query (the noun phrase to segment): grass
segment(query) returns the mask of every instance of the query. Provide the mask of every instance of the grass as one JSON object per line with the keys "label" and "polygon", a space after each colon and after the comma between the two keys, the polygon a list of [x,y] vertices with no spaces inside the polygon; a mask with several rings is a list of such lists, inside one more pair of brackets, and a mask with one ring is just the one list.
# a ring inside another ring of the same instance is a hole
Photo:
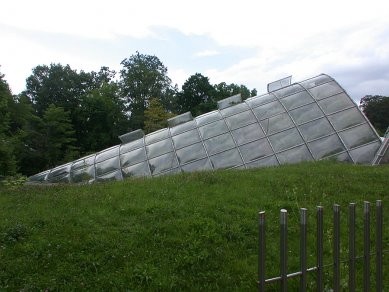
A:
{"label": "grass", "polygon": [[[257,270],[257,220],[259,211],[265,210],[267,215],[267,277],[278,276],[279,226],[279,210],[284,207],[289,211],[288,220],[289,271],[297,271],[299,263],[299,233],[298,224],[300,207],[308,208],[309,251],[309,266],[315,265],[315,207],[320,204],[324,206],[325,228],[325,263],[332,263],[332,204],[341,204],[342,258],[347,258],[347,206],[349,202],[357,202],[357,235],[358,255],[362,255],[362,201],[367,200],[372,202],[371,227],[375,222],[374,202],[378,199],[383,200],[384,210],[384,248],[389,250],[389,213],[387,199],[389,195],[389,166],[375,167],[345,164],[326,161],[254,170],[235,170],[195,173],[149,179],[130,179],[125,181],[85,185],[34,186],[4,187],[0,189],[0,290],[98,290],[167,291],[172,290],[245,291],[256,290]],[[347,289],[347,263],[341,265],[342,289]],[[326,289],[331,288],[331,269],[325,269]],[[389,272],[389,254],[384,254],[384,275]],[[309,280],[310,290],[315,290],[315,275],[310,273]],[[298,285],[298,279],[287,282],[292,289]],[[374,262],[372,261],[371,283],[374,288]],[[384,288],[389,290],[389,278],[384,276]],[[268,289],[278,291],[278,284],[271,284]],[[362,273],[362,262],[358,260],[358,275]],[[358,276],[358,285],[363,279]],[[374,227],[371,231],[374,240]]]}

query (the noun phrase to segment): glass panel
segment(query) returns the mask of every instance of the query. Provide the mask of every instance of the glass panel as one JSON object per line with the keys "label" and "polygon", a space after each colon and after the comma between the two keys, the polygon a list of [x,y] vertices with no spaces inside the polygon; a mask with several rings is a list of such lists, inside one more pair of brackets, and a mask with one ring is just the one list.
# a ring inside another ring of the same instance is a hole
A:
{"label": "glass panel", "polygon": [[242,112],[236,115],[226,118],[226,122],[230,129],[235,129],[239,128],[248,124],[251,124],[257,121],[254,115],[251,110],[249,111]]}
{"label": "glass panel", "polygon": [[306,88],[311,88],[321,84],[324,83],[328,82],[332,80],[329,76],[325,75],[319,75],[319,76],[300,82],[300,84],[304,86]]}
{"label": "glass panel", "polygon": [[278,98],[283,98],[294,93],[296,93],[304,90],[299,84],[295,84],[278,90],[273,92]]}
{"label": "glass panel", "polygon": [[346,145],[349,149],[355,147],[365,144],[366,144],[375,140],[379,140],[375,134],[368,124],[363,124],[365,125],[358,126],[354,128],[344,131],[340,133],[339,134]]}
{"label": "glass panel", "polygon": [[211,155],[217,152],[229,149],[236,146],[233,140],[231,135],[228,133],[204,141],[207,150],[209,155]]}
{"label": "glass panel", "polygon": [[155,157],[168,152],[173,151],[173,149],[171,139],[165,139],[165,140],[158,142],[148,146],[146,146],[147,152],[148,157],[151,158]]}
{"label": "glass panel", "polygon": [[97,181],[107,181],[116,180],[120,180],[122,179],[121,172],[120,170],[116,171],[115,171],[108,174],[103,175],[96,178]]}
{"label": "glass panel", "polygon": [[308,144],[310,148],[312,153],[317,160],[322,158],[328,156],[344,151],[345,149],[342,143],[338,137],[337,135],[332,135],[327,137],[311,142]]}
{"label": "glass panel", "polygon": [[228,151],[223,152],[210,157],[211,160],[214,167],[214,168],[218,169],[223,168],[227,168],[240,165],[243,164],[242,160],[237,149],[236,148]]}
{"label": "glass panel", "polygon": [[144,146],[144,139],[140,139],[129,143],[123,144],[121,145],[120,150],[120,154],[125,153],[135,149],[140,148]]}
{"label": "glass panel", "polygon": [[202,115],[196,118],[197,125],[200,126],[216,121],[222,119],[222,117],[219,112],[220,111],[215,111],[210,113]]}
{"label": "glass panel", "polygon": [[178,149],[184,147],[188,145],[193,144],[200,141],[200,137],[197,129],[193,129],[195,130],[188,131],[173,137],[173,140],[176,148]]}
{"label": "glass panel", "polygon": [[290,111],[290,113],[292,117],[297,124],[299,124],[324,116],[323,112],[320,110],[319,106],[315,103],[314,103],[299,108],[294,110]]}
{"label": "glass panel", "polygon": [[53,183],[69,183],[70,178],[70,174],[69,173],[67,174],[63,174],[56,176],[48,177],[47,180],[48,182]]}
{"label": "glass panel", "polygon": [[294,126],[294,125],[291,119],[287,113],[284,113],[279,115],[271,117],[271,118],[264,120],[260,121],[263,128],[267,134],[271,134]]}
{"label": "glass panel", "polygon": [[208,159],[209,158],[207,158],[187,164],[182,166],[182,170],[185,172],[189,172],[207,170],[211,170],[212,168],[212,167]]}
{"label": "glass panel", "polygon": [[245,103],[239,103],[239,104],[226,108],[222,110],[221,109],[221,114],[225,117],[230,116],[236,114],[240,112],[249,110],[249,106]]}
{"label": "glass panel", "polygon": [[239,129],[233,131],[232,134],[234,138],[238,145],[239,145],[259,139],[265,136],[261,128],[258,123],[255,123]]}
{"label": "glass panel", "polygon": [[285,111],[280,102],[279,101],[276,101],[269,103],[253,109],[258,119],[264,119],[273,115],[284,112]]}
{"label": "glass panel", "polygon": [[129,167],[123,168],[122,171],[124,177],[135,177],[146,176],[150,176],[149,167],[147,162],[143,162]]}
{"label": "glass panel", "polygon": [[166,129],[162,129],[156,132],[154,132],[145,136],[145,141],[146,145],[149,145],[163,139],[165,139],[169,137],[169,133],[168,129],[164,128]]}
{"label": "glass panel", "polygon": [[292,147],[299,144],[303,143],[303,141],[299,133],[296,128],[295,128],[273,135],[269,137],[271,143],[273,147],[276,152]]}
{"label": "glass panel", "polygon": [[362,115],[357,108],[352,108],[329,116],[328,117],[331,122],[334,126],[336,130],[340,131],[340,130],[359,124],[366,122]]}
{"label": "glass panel", "polygon": [[101,175],[108,172],[112,171],[119,168],[119,159],[118,157],[114,157],[112,158],[96,164],[96,173],[97,175]]}
{"label": "glass panel", "polygon": [[206,153],[204,147],[201,142],[193,145],[177,150],[177,156],[180,164],[182,164],[195,160],[205,157],[206,157]]}
{"label": "glass panel", "polygon": [[309,90],[315,99],[319,100],[343,91],[336,82],[332,81],[334,82],[330,82],[314,87],[309,89]]}
{"label": "glass panel", "polygon": [[305,140],[308,141],[327,135],[334,132],[333,128],[332,127],[325,117],[299,126],[299,128]]}
{"label": "glass panel", "polygon": [[82,169],[76,170],[75,171],[71,173],[71,182],[74,183],[79,183],[84,181],[88,181],[92,179],[94,179],[95,172],[95,168],[92,166]]}
{"label": "glass panel", "polygon": [[267,95],[263,95],[256,97],[250,98],[245,101],[251,108],[254,108],[258,106],[263,104],[268,103],[271,101],[276,100],[276,97],[272,94],[265,94]]}
{"label": "glass panel", "polygon": [[318,103],[326,114],[330,114],[332,113],[355,105],[348,96],[344,93],[342,93],[319,101]]}
{"label": "glass panel", "polygon": [[187,122],[192,121],[193,119],[191,112],[187,112],[182,114],[181,114],[168,119],[167,121],[168,123],[169,128],[172,128],[181,124],[183,124]]}
{"label": "glass panel", "polygon": [[122,168],[128,166],[128,165],[132,165],[140,162],[146,160],[146,156],[144,148],[140,148],[135,150],[124,154],[120,156],[121,164],[121,166]]}
{"label": "glass panel", "polygon": [[271,156],[262,159],[251,162],[247,164],[246,165],[247,168],[255,168],[266,167],[277,166],[279,165],[277,160],[275,156]]}
{"label": "glass panel", "polygon": [[48,175],[47,179],[49,180],[57,176],[65,176],[69,174],[70,172],[71,163],[67,163],[69,164],[62,165],[55,168],[51,170],[51,171]]}
{"label": "glass panel", "polygon": [[28,178],[29,181],[36,182],[44,182],[46,178],[50,171],[51,170],[47,170],[47,171],[42,172],[34,175]]}
{"label": "glass panel", "polygon": [[81,159],[74,162],[71,168],[73,170],[80,169],[78,168],[83,168],[87,166],[93,165],[94,164],[95,154],[86,157]]}
{"label": "glass panel", "polygon": [[278,154],[277,155],[278,158],[280,162],[280,164],[289,164],[296,163],[304,161],[308,161],[313,160],[312,156],[305,145],[301,145],[301,146],[282,152]]}
{"label": "glass panel", "polygon": [[186,131],[192,129],[196,128],[196,124],[195,121],[190,121],[170,128],[171,134],[173,136]]}
{"label": "glass panel", "polygon": [[106,160],[115,156],[118,156],[118,147],[120,146],[116,146],[114,147],[96,154],[96,157],[95,162],[97,163]]}
{"label": "glass panel", "polygon": [[150,169],[152,174],[156,174],[169,169],[174,168],[178,166],[177,160],[175,156],[174,152],[171,152],[150,160],[149,159]]}
{"label": "glass panel", "polygon": [[340,154],[327,157],[325,159],[337,161],[342,162],[347,162],[351,163],[353,162],[351,158],[348,154],[347,152],[344,152]]}
{"label": "glass panel", "polygon": [[248,144],[242,145],[244,146],[239,147],[244,160],[246,162],[270,155],[274,153],[271,148],[269,143],[268,143],[267,139],[262,139]]}
{"label": "glass panel", "polygon": [[350,151],[350,154],[356,163],[360,163],[371,164],[374,158],[377,151],[378,151],[381,144],[380,142],[376,142],[371,144],[354,149]]}
{"label": "glass panel", "polygon": [[314,101],[312,97],[305,91],[304,91],[288,96],[281,100],[281,102],[288,110],[302,105],[307,104]]}
{"label": "glass panel", "polygon": [[228,132],[228,129],[224,121],[222,120],[218,121],[217,121],[199,128],[199,130],[203,139],[205,139],[218,135],[222,133]]}

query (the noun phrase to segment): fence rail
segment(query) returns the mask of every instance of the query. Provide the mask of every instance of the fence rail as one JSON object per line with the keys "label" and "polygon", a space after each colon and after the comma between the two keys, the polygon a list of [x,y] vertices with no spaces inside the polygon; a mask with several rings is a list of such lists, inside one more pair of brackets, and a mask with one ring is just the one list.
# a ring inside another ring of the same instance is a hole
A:
{"label": "fence rail", "polygon": [[258,270],[258,285],[259,291],[265,291],[265,285],[275,282],[280,282],[280,291],[288,291],[288,278],[300,277],[300,291],[307,291],[307,274],[310,272],[316,272],[316,283],[317,291],[324,291],[324,282],[323,269],[332,265],[333,271],[333,292],[340,291],[341,287],[340,282],[340,265],[346,261],[349,267],[348,276],[348,291],[356,291],[356,259],[363,258],[363,291],[370,291],[370,266],[371,256],[375,254],[376,260],[375,275],[376,287],[376,291],[383,291],[383,274],[382,259],[383,255],[382,234],[383,225],[382,200],[376,200],[375,253],[371,255],[370,238],[370,202],[365,201],[363,204],[363,256],[357,256],[356,251],[356,203],[350,203],[348,210],[348,259],[345,261],[341,261],[340,254],[340,205],[333,204],[333,263],[324,265],[323,261],[323,206],[317,206],[316,213],[316,248],[317,252],[316,257],[316,266],[307,268],[307,209],[300,207],[300,270],[296,272],[288,273],[288,240],[287,236],[288,228],[288,212],[284,209],[280,209],[280,275],[276,277],[266,279],[266,267],[265,263],[266,245],[266,212],[259,212],[259,247]]}

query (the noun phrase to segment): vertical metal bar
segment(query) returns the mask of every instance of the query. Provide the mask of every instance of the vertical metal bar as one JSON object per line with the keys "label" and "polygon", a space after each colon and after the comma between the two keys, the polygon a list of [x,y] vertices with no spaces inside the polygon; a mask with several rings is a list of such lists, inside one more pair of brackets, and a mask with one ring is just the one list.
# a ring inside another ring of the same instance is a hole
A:
{"label": "vertical metal bar", "polygon": [[305,208],[301,208],[300,211],[300,268],[301,272],[300,283],[300,291],[304,292],[306,291],[307,281],[307,209]]}
{"label": "vertical metal bar", "polygon": [[383,280],[382,261],[382,229],[383,225],[382,208],[382,201],[377,199],[376,204],[376,291],[379,292],[383,291]]}
{"label": "vertical metal bar", "polygon": [[364,263],[363,272],[364,276],[363,283],[363,290],[365,291],[369,291],[370,287],[370,203],[366,201],[365,200],[363,209],[364,211]]}
{"label": "vertical metal bar", "polygon": [[356,278],[355,269],[355,259],[356,255],[355,238],[355,203],[350,203],[349,206],[349,291],[351,292],[355,291],[356,287],[355,276]]}
{"label": "vertical metal bar", "polygon": [[259,290],[260,292],[264,292],[265,290],[265,251],[266,247],[265,238],[265,212],[263,211],[259,213],[259,253],[258,272],[259,286]]}
{"label": "vertical metal bar", "polygon": [[321,292],[322,290],[323,292],[323,207],[321,206],[317,206],[317,291]]}
{"label": "vertical metal bar", "polygon": [[334,204],[333,208],[334,216],[334,232],[333,253],[333,270],[334,268],[333,275],[333,291],[336,292],[340,291],[340,210],[339,205],[335,204]]}
{"label": "vertical metal bar", "polygon": [[281,290],[279,291],[286,292],[287,290],[287,210],[283,209],[281,209],[280,214],[280,261],[281,283]]}

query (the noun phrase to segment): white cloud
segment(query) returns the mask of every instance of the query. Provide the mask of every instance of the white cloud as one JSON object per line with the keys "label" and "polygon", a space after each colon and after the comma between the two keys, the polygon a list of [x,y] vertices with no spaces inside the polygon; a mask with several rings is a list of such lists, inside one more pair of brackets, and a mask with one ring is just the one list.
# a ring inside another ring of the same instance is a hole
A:
{"label": "white cloud", "polygon": [[208,57],[215,56],[220,54],[221,53],[216,50],[205,50],[197,52],[193,55],[195,55],[195,57]]}

